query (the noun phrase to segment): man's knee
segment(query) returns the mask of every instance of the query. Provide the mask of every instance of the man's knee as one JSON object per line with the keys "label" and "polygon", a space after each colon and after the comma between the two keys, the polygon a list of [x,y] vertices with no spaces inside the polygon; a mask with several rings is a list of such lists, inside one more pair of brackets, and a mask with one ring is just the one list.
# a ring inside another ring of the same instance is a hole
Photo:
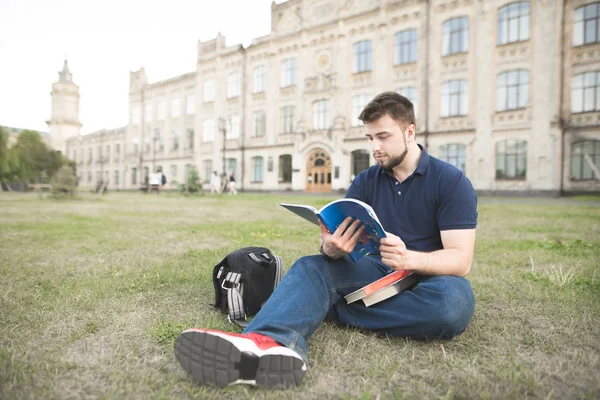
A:
{"label": "man's knee", "polygon": [[460,334],[464,331],[471,320],[474,312],[474,298],[469,282],[462,278],[456,278],[454,284],[447,285],[444,291],[441,293],[439,301],[432,311],[432,324],[437,332],[436,336],[440,338],[449,339],[454,337]]}

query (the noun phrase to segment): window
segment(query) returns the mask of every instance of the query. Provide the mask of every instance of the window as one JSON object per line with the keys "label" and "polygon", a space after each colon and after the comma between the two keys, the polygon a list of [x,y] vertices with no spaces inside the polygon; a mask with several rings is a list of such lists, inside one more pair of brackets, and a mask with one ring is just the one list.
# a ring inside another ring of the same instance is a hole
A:
{"label": "window", "polygon": [[352,177],[356,177],[359,173],[369,168],[369,152],[366,150],[360,149],[362,150],[356,150],[351,153],[351,169]]}
{"label": "window", "polygon": [[120,171],[116,170],[114,172],[114,185],[118,186],[119,184],[119,172]]}
{"label": "window", "polygon": [[237,159],[233,158],[228,158],[226,161],[227,171],[233,173],[235,179],[237,176]]}
{"label": "window", "polygon": [[105,157],[106,161],[110,161],[110,152],[111,148],[110,145],[107,145],[106,148],[106,152]]}
{"label": "window", "polygon": [[158,114],[157,116],[158,120],[164,120],[166,116],[166,101],[162,100],[158,102]]}
{"label": "window", "polygon": [[115,161],[117,161],[118,162],[120,158],[120,144],[116,144],[115,147]]}
{"label": "window", "polygon": [[78,161],[77,160],[76,150],[73,150],[72,155],[72,161],[74,162]]}
{"label": "window", "polygon": [[232,98],[239,97],[240,93],[240,73],[238,72],[233,72],[228,75],[227,82],[227,98]]}
{"label": "window", "polygon": [[514,109],[525,108],[528,104],[529,76],[529,72],[525,70],[515,70],[499,74],[497,78],[497,102],[496,107],[497,111],[516,110]]}
{"label": "window", "polygon": [[266,124],[266,116],[264,111],[255,111],[253,114],[253,125],[252,136],[255,137],[261,137],[265,136]]}
{"label": "window", "polygon": [[281,133],[290,133],[294,132],[295,118],[295,106],[286,106],[281,108],[281,125],[280,129]]}
{"label": "window", "polygon": [[140,149],[140,140],[139,136],[133,138],[133,152],[135,153],[139,153]]}
{"label": "window", "polygon": [[469,22],[467,17],[460,17],[454,18],[448,20],[443,23],[442,42],[442,55],[446,56],[454,54],[468,52],[469,32]]}
{"label": "window", "polygon": [[574,15],[573,38],[573,46],[578,46],[600,42],[600,2],[595,2],[576,9]]}
{"label": "window", "polygon": [[356,95],[352,97],[352,107],[351,122],[352,126],[360,126],[364,124],[358,118],[360,114],[364,108],[369,102],[370,96],[366,94],[359,94],[361,95]]}
{"label": "window", "polygon": [[186,131],[186,149],[193,149],[194,145],[194,129],[188,128]]}
{"label": "window", "polygon": [[509,140],[496,143],[496,179],[524,179],[526,175],[527,149],[527,141]]}
{"label": "window", "polygon": [[101,146],[97,146],[97,161],[101,162],[102,160],[102,148]]}
{"label": "window", "polygon": [[214,120],[210,119],[209,120],[205,120],[203,123],[203,142],[212,142],[214,141],[215,131],[215,124]]}
{"label": "window", "polygon": [[281,66],[281,78],[280,87],[286,87],[296,85],[296,58],[291,58],[282,61]]}
{"label": "window", "polygon": [[572,88],[571,110],[573,113],[577,113],[595,111],[600,111],[600,71],[594,71],[576,75],[573,77]]}
{"label": "window", "polygon": [[466,146],[462,144],[449,144],[440,146],[440,159],[454,166],[460,170],[465,174],[466,156]]}
{"label": "window", "polygon": [[318,130],[328,129],[330,124],[330,119],[329,100],[318,100],[313,105],[313,129]]}
{"label": "window", "polygon": [[264,164],[263,157],[253,157],[251,160],[252,182],[259,183],[264,181]]}
{"label": "window", "polygon": [[134,125],[138,125],[140,122],[140,106],[141,105],[137,104],[133,106],[132,110],[132,114],[131,118],[133,126]]}
{"label": "window", "polygon": [[267,83],[266,71],[266,67],[264,66],[259,66],[254,69],[253,76],[253,93],[265,92]]}
{"label": "window", "polygon": [[205,182],[210,182],[211,177],[213,169],[212,166],[212,160],[204,160],[203,163],[203,177]]}
{"label": "window", "polygon": [[[132,168],[131,177],[131,184],[133,185],[137,184],[137,168]],[[91,175],[88,175],[88,178],[91,178]],[[92,179],[87,179],[90,180]]]}
{"label": "window", "polygon": [[292,156],[288,154],[279,156],[279,183],[290,183],[292,180]]}
{"label": "window", "polygon": [[499,9],[498,16],[498,26],[497,41],[498,45],[502,45],[517,42],[529,40],[530,10],[530,5],[528,1],[509,4]]}
{"label": "window", "polygon": [[153,108],[151,103],[147,103],[149,104],[145,104],[145,109],[144,118],[145,122],[152,122],[153,118]]}
{"label": "window", "polygon": [[413,108],[416,119],[417,113],[417,107],[418,103],[417,98],[417,89],[414,87],[402,87],[397,89],[397,93],[405,97],[413,104]]}
{"label": "window", "polygon": [[187,115],[191,115],[195,114],[196,109],[195,96],[194,94],[189,94],[186,98],[186,113]]}
{"label": "window", "polygon": [[240,134],[240,117],[237,115],[230,115],[227,121],[226,139],[228,140],[235,139],[239,138]]}
{"label": "window", "polygon": [[213,79],[208,79],[204,81],[204,102],[213,102],[215,99],[215,80]]}
{"label": "window", "polygon": [[90,148],[92,147],[88,148],[88,164],[90,164],[91,163],[93,159],[92,148]]}
{"label": "window", "polygon": [[358,73],[370,71],[372,70],[372,48],[371,40],[365,40],[355,43],[353,46],[353,73]]}
{"label": "window", "polygon": [[595,164],[595,166],[600,167],[600,141],[596,140],[586,140],[574,143],[573,144],[571,150],[571,180],[591,180],[597,178],[594,172],[590,165],[590,161]]}
{"label": "window", "polygon": [[441,102],[441,117],[465,116],[468,112],[468,97],[467,80],[452,80],[442,83]]}
{"label": "window", "polygon": [[171,99],[171,117],[174,118],[179,116],[180,115],[181,101],[179,97],[178,97]]}
{"label": "window", "polygon": [[155,129],[155,132],[153,140],[154,140],[154,146],[153,150],[161,153],[163,152],[165,147],[164,144],[164,135],[157,129]]}
{"label": "window", "polygon": [[177,151],[179,148],[179,134],[174,130],[172,130],[171,141],[172,146],[171,149],[173,151]]}
{"label": "window", "polygon": [[[87,178],[88,183],[91,183],[92,181],[92,175],[91,171],[88,171]],[[134,181],[133,183],[135,183]]]}
{"label": "window", "polygon": [[394,65],[412,63],[416,62],[417,52],[417,36],[416,29],[411,29],[397,33],[395,37],[395,42]]}
{"label": "window", "polygon": [[171,181],[175,181],[177,178],[177,165],[170,165],[170,171],[169,176]]}

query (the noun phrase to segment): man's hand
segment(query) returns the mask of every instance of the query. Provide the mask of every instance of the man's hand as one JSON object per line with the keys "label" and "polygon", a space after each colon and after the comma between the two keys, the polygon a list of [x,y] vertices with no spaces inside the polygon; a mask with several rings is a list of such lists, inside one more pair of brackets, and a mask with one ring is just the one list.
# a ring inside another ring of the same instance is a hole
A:
{"label": "man's hand", "polygon": [[380,251],[382,258],[382,262],[394,270],[411,269],[411,264],[413,261],[412,256],[414,252],[407,250],[405,243],[397,236],[388,232],[386,232],[387,237],[381,239],[380,246]]}
{"label": "man's hand", "polygon": [[362,224],[360,220],[354,220],[350,217],[347,217],[338,227],[334,233],[330,233],[320,220],[319,222],[321,230],[321,240],[323,252],[330,257],[336,259],[344,257],[353,250],[365,228]]}

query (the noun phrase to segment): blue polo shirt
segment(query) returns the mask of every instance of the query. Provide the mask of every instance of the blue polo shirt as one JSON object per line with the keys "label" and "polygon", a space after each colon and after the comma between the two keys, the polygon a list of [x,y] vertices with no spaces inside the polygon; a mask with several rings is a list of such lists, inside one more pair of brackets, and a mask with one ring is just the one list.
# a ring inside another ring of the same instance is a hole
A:
{"label": "blue polo shirt", "polygon": [[460,170],[449,164],[430,155],[419,145],[422,151],[416,170],[402,182],[398,181],[391,171],[386,171],[377,164],[362,172],[355,178],[345,196],[366,202],[373,208],[385,230],[399,236],[405,243],[408,249],[428,252],[443,249],[440,231],[458,229],[472,229],[476,227],[478,214],[476,194],[469,180]]}

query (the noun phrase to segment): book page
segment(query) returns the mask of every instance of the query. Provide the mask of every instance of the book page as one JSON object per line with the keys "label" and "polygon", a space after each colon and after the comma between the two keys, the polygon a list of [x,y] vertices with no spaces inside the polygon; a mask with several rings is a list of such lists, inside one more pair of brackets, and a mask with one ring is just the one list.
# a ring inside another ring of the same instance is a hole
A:
{"label": "book page", "polygon": [[319,225],[319,219],[317,215],[317,209],[311,206],[305,205],[297,205],[284,203],[280,203],[281,206],[291,211],[297,215],[314,224]]}

